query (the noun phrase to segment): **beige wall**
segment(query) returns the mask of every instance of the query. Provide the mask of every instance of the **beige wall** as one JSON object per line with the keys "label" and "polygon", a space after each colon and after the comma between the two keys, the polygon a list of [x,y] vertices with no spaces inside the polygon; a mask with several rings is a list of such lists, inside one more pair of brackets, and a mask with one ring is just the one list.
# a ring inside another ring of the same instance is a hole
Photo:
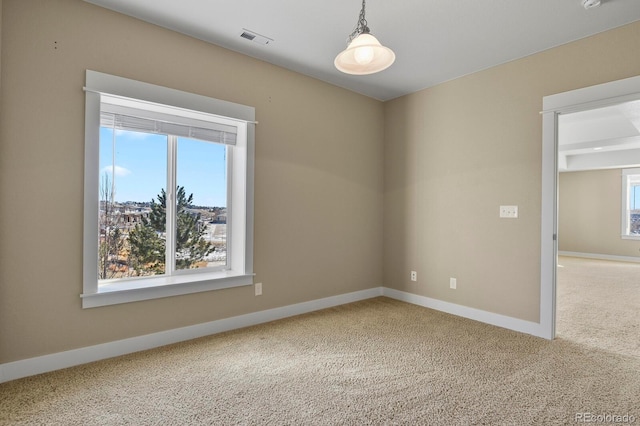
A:
{"label": "beige wall", "polygon": [[[535,322],[539,317],[541,118],[542,96],[640,74],[640,22],[424,90],[383,104],[321,82],[85,3],[80,0],[2,0],[0,175],[0,363],[82,347],[382,285]],[[264,283],[264,296],[256,298],[248,287],[84,310],[80,308],[82,245],[82,206],[84,98],[82,90],[85,68],[254,106],[259,124],[256,137],[255,279]],[[499,204],[518,204],[520,219],[499,220]],[[448,277],[458,278],[458,290],[448,290]],[[418,271],[418,283],[408,281],[411,269]]]}
{"label": "beige wall", "polygon": [[[540,113],[544,96],[629,77],[640,74],[640,22],[626,26],[461,78],[385,103],[385,241],[384,248],[385,260],[384,281],[386,286],[453,303],[535,322],[539,321],[540,287],[541,134],[542,124]],[[519,219],[498,219],[498,208],[503,204],[519,206]],[[449,290],[449,277],[457,278],[457,290]],[[410,270],[418,271],[418,283],[410,282]]]}
{"label": "beige wall", "polygon": [[[0,77],[1,75],[1,68],[2,70],[1,63],[1,59],[2,53],[1,55],[2,47],[2,5],[3,0],[0,0]],[[1,77],[0,79],[0,91],[1,89]],[[0,111],[0,115],[1,117],[1,113]]]}
{"label": "beige wall", "polygon": [[[0,364],[33,357],[364,289],[382,286],[383,103],[327,84],[77,0],[5,0],[2,5],[2,97],[0,105],[4,113],[0,136],[0,352]],[[93,309],[81,309],[84,111],[84,70],[89,69],[253,106],[257,116],[255,187],[255,280],[264,283],[264,296],[254,297],[251,286]]]}
{"label": "beige wall", "polygon": [[621,238],[621,200],[622,186],[621,169],[604,170],[561,173],[559,179],[559,195],[558,240],[559,250],[563,251],[620,256],[640,257],[640,241]]}

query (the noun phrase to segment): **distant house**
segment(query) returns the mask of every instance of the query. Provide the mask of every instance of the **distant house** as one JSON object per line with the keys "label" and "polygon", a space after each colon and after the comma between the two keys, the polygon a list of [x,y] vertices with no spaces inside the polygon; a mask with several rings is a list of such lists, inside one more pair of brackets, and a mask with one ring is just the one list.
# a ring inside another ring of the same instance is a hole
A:
{"label": "distant house", "polygon": [[121,224],[125,226],[126,229],[131,229],[138,224],[142,224],[144,218],[148,218],[149,212],[138,211],[132,212],[134,211],[128,211],[120,216]]}

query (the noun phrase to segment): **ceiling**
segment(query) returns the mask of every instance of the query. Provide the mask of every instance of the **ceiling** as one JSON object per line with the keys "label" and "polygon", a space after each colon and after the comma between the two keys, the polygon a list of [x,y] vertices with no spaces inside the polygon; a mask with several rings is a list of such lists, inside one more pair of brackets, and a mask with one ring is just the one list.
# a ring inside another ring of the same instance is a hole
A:
{"label": "ceiling", "polygon": [[[346,39],[355,27],[361,7],[361,0],[325,0],[319,1],[281,0],[84,0],[105,7],[324,81],[384,101],[423,89],[465,75],[639,20],[640,16],[639,0],[603,0],[600,7],[584,10],[580,0],[401,0],[370,0],[366,6],[366,17],[372,34],[396,53],[396,61],[390,68],[377,74],[362,76],[346,75],[335,69],[333,62],[336,55],[346,47]],[[240,37],[245,29],[272,40],[266,45]]]}
{"label": "ceiling", "polygon": [[640,163],[640,99],[616,105],[568,114],[559,115],[558,124],[558,167],[560,171],[573,171],[612,168],[627,167],[638,167]]}
{"label": "ceiling", "polygon": [[[366,19],[373,35],[396,53],[396,62],[388,69],[374,75],[354,76],[341,73],[332,65],[336,55],[346,47],[346,39],[356,26],[362,0],[325,0],[316,2],[293,0],[84,0],[89,2],[265,61],[383,101],[391,99],[635,21],[640,20],[640,0],[603,0],[599,8],[583,9],[581,0],[494,0],[482,2],[475,0],[407,0],[397,1],[369,0],[366,9]],[[559,116],[559,171],[571,171],[640,165],[640,101]],[[240,36],[247,31],[258,36],[253,42]]]}

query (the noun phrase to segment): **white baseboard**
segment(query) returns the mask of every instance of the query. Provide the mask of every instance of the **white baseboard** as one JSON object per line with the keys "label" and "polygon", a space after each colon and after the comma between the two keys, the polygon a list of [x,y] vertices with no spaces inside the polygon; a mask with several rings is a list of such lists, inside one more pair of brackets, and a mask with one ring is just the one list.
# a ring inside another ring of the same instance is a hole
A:
{"label": "white baseboard", "polygon": [[383,296],[447,313],[473,320],[539,337],[546,338],[546,334],[540,324],[481,310],[426,297],[385,287],[383,289]]}
{"label": "white baseboard", "polygon": [[605,254],[587,253],[577,252],[563,251],[559,251],[557,255],[563,256],[585,258],[603,260],[640,263],[640,257],[628,256],[609,255]]}
{"label": "white baseboard", "polygon": [[370,289],[262,311],[171,330],[106,343],[22,360],[0,364],[0,383],[109,358],[145,350],[263,323],[380,296],[384,296],[406,302],[489,324],[540,337],[546,337],[539,324],[434,299],[384,287]]}
{"label": "white baseboard", "polygon": [[382,287],[369,289],[325,298],[238,316],[214,321],[106,343],[12,362],[0,364],[0,383],[109,358],[189,340],[214,334],[268,322],[305,313],[380,296],[383,292]]}

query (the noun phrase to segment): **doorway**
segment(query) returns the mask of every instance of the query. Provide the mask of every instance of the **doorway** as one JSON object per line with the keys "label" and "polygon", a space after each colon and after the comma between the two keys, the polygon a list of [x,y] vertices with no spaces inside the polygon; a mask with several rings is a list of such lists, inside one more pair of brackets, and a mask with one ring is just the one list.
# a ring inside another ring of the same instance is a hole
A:
{"label": "doorway", "polygon": [[564,114],[584,112],[640,100],[640,76],[549,96],[543,98],[542,185],[541,238],[541,263],[540,336],[551,339],[556,337],[556,314],[558,247],[558,176],[560,168],[566,166],[565,160],[559,153],[559,142],[558,133],[559,117]]}
{"label": "doorway", "polygon": [[640,219],[640,99],[619,104],[558,115],[558,264],[556,290],[556,329],[558,337],[585,346],[625,355],[638,353],[637,332],[640,320],[636,309],[640,304]]}

